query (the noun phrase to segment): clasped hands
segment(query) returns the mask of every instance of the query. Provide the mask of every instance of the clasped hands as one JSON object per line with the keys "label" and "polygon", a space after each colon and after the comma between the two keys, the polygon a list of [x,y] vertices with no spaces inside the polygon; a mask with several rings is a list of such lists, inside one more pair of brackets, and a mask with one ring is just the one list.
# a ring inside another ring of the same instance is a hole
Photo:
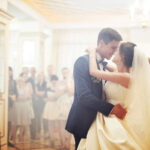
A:
{"label": "clasped hands", "polygon": [[125,108],[123,108],[120,104],[116,104],[113,109],[112,108],[111,114],[113,114],[118,118],[122,120],[125,118],[127,112]]}

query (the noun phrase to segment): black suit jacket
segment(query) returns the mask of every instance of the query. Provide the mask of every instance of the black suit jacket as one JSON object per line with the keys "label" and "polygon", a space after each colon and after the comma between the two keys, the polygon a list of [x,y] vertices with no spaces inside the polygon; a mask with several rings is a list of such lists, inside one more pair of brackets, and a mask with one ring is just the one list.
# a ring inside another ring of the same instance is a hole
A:
{"label": "black suit jacket", "polygon": [[98,111],[99,112],[100,112],[106,116],[108,116],[114,106],[114,105],[111,104],[102,99],[102,82],[94,82],[92,78],[89,73],[89,56],[87,55],[83,56],[82,56],[76,60],[74,67],[74,74],[75,90],[74,101],[71,108],[68,118],[66,126],[66,130],[77,136],[82,138],[86,138],[87,133],[92,123],[95,119]]}

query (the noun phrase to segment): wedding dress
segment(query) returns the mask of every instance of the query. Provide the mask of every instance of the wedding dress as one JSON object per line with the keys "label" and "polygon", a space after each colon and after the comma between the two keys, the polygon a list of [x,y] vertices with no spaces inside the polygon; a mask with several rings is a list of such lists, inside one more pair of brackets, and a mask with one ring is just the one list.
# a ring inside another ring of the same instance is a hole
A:
{"label": "wedding dress", "polygon": [[133,66],[130,73],[131,81],[131,86],[127,89],[118,84],[107,81],[105,85],[103,91],[104,89],[107,99],[107,101],[113,104],[120,104],[127,109],[127,113],[125,119],[123,120],[118,119],[115,115],[110,115],[107,117],[102,114],[98,112],[95,120],[91,126],[88,132],[86,139],[82,139],[79,145],[78,150],[150,150],[150,91],[149,93],[150,85],[150,78],[149,80],[150,70],[149,65],[146,57],[137,48],[134,54]]}

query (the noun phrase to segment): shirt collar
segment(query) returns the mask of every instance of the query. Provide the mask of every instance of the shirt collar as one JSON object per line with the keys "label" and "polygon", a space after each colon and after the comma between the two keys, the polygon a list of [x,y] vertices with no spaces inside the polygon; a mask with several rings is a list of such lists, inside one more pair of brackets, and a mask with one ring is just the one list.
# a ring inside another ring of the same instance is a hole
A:
{"label": "shirt collar", "polygon": [[96,59],[97,61],[101,61],[102,59],[102,58],[99,53],[96,53]]}

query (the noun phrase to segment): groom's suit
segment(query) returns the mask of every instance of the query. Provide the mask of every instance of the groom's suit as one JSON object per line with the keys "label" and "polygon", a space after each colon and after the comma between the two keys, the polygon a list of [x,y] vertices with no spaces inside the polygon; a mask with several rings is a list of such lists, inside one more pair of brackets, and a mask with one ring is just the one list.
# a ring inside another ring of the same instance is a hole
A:
{"label": "groom's suit", "polygon": [[86,55],[77,59],[74,66],[74,74],[75,90],[74,101],[69,114],[66,126],[66,130],[72,133],[76,137],[82,138],[86,138],[87,134],[88,131],[97,114],[97,112],[100,112],[106,116],[108,116],[114,106],[114,105],[111,104],[102,99],[102,90],[103,86],[101,81],[89,75],[89,57],[90,56]]}

